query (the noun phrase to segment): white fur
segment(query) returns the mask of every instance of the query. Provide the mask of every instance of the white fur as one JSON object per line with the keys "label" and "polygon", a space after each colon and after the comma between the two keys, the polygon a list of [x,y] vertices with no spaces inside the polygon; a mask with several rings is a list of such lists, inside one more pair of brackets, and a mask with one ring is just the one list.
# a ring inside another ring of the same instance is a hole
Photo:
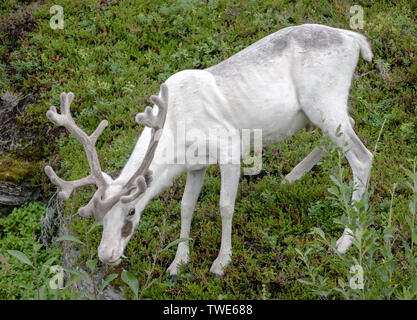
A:
{"label": "white fur", "polygon": [[[356,135],[349,120],[347,101],[353,73],[360,53],[367,61],[372,58],[371,50],[364,37],[354,32],[317,25],[304,25],[283,29],[257,42],[228,59],[205,70],[187,70],[176,73],[166,81],[169,91],[169,103],[166,121],[155,156],[150,168],[153,172],[154,180],[148,189],[133,203],[125,204],[118,203],[104,218],[104,230],[99,252],[100,259],[109,262],[118,261],[130,237],[122,239],[120,231],[127,218],[132,220],[134,227],[139,222],[141,214],[148,202],[170,186],[175,178],[184,172],[188,172],[187,181],[181,205],[181,237],[189,237],[192,214],[203,182],[206,166],[200,164],[164,164],[159,161],[163,156],[163,151],[171,141],[172,137],[180,135],[177,124],[183,121],[188,129],[196,128],[207,133],[214,128],[225,129],[237,135],[241,129],[262,129],[263,146],[274,143],[291,136],[311,122],[322,129],[336,144],[343,148],[352,170],[357,189],[353,194],[353,201],[359,200],[363,192],[370,172],[372,156]],[[222,275],[226,266],[230,263],[232,253],[231,240],[232,217],[240,173],[240,166],[236,164],[220,163],[221,175],[220,209],[222,220],[222,237],[219,255],[211,269],[214,274]],[[114,188],[130,177],[140,164],[150,139],[150,129],[145,128],[131,156],[121,174],[114,182]],[[183,241],[178,247],[176,256],[168,270],[173,277],[178,273],[180,264],[189,262],[189,244]],[[347,231],[339,241],[340,252],[344,253],[353,242]],[[222,142],[218,147],[219,153],[227,153],[232,146]],[[132,217],[127,217],[128,210],[134,206],[137,214]],[[182,156],[192,144],[185,138],[186,144]],[[339,126],[343,134],[339,136],[334,135]],[[207,144],[213,141],[197,141],[196,144]],[[110,187],[105,196],[112,193]]]}

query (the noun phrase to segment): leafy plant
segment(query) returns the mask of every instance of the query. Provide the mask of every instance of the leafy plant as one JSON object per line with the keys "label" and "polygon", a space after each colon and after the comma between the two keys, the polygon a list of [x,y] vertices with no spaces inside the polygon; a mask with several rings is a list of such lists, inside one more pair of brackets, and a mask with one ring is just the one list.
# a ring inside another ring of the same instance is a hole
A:
{"label": "leafy plant", "polygon": [[27,299],[40,299],[44,290],[44,283],[49,280],[47,271],[53,263],[59,260],[60,252],[56,247],[44,248],[42,244],[37,240],[36,236],[40,231],[40,218],[45,208],[43,204],[39,202],[33,202],[15,210],[8,217],[0,219],[0,225],[3,226],[6,235],[0,242],[0,253],[2,257],[0,267],[5,276],[0,278],[0,297],[4,299],[15,299],[23,297]]}
{"label": "leafy plant", "polygon": [[156,265],[157,260],[162,252],[166,252],[170,248],[177,245],[182,242],[187,241],[192,241],[192,238],[180,238],[172,241],[164,247],[163,246],[166,236],[166,221],[164,216],[162,222],[162,230],[158,230],[160,236],[159,245],[157,249],[156,253],[153,254],[153,261],[150,270],[147,270],[146,273],[147,277],[140,293],[139,292],[139,283],[138,279],[134,275],[127,271],[123,270],[121,277],[123,281],[127,284],[133,293],[136,299],[140,300],[143,296],[145,291],[150,288],[157,278],[152,278],[153,273]]}
{"label": "leafy plant", "polygon": [[[393,207],[396,184],[392,187],[390,207],[384,215],[384,228],[376,229],[375,224],[375,212],[369,204],[370,194],[366,191],[361,201],[352,204],[349,200],[353,187],[344,183],[344,170],[340,165],[336,168],[337,174],[331,178],[335,186],[328,189],[332,195],[331,199],[339,204],[345,213],[340,219],[335,219],[336,222],[353,231],[353,246],[344,257],[336,253],[336,239],[328,238],[320,228],[313,228],[311,233],[320,245],[314,247],[324,254],[326,250],[332,254],[331,261],[342,264],[336,286],[328,281],[327,277],[322,276],[320,271],[325,265],[315,266],[311,265],[309,255],[313,248],[308,249],[304,252],[296,248],[296,250],[306,269],[307,279],[298,279],[304,284],[310,286],[313,294],[326,298],[363,299],[412,299],[416,296],[417,284],[415,277],[417,270],[417,253],[412,244],[416,242],[412,235],[416,232],[415,225],[415,201],[417,196],[415,163],[412,171],[404,169],[411,181],[405,182],[413,192],[412,199],[409,203],[409,213],[399,216],[400,221],[393,221]],[[401,231],[401,225],[405,222],[409,229],[409,236]],[[347,276],[347,281],[343,280]]]}

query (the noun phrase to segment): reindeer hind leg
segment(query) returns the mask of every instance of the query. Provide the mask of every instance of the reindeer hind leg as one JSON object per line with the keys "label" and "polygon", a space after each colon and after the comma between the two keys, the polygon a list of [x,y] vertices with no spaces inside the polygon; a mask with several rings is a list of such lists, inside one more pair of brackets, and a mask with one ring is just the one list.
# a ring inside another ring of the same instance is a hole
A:
{"label": "reindeer hind leg", "polygon": [[[325,153],[321,147],[315,147],[300,163],[296,165],[290,173],[286,175],[281,183],[284,184],[289,183],[291,184],[299,180],[317,164],[321,160]],[[349,117],[349,120],[352,127],[356,124],[353,118]],[[307,127],[306,126],[307,131],[311,131],[311,121]]]}
{"label": "reindeer hind leg", "polygon": [[[333,101],[332,108],[320,109],[319,105],[303,110],[312,122],[322,129],[323,133],[329,137],[334,143],[342,149],[345,156],[348,161],[353,173],[355,189],[352,195],[352,201],[359,201],[365,191],[371,169],[372,159],[372,155],[357,136],[352,127],[354,120],[348,116],[346,102],[337,103],[338,99],[330,99],[327,101]],[[339,254],[344,254],[353,243],[352,230],[346,228],[341,237],[336,243]],[[326,101],[321,101],[320,105],[330,105],[323,103]]]}

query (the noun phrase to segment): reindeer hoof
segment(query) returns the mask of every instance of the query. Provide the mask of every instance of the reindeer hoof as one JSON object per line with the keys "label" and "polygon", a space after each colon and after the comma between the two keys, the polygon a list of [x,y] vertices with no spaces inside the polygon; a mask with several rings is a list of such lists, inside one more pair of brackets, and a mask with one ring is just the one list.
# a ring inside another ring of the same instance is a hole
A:
{"label": "reindeer hoof", "polygon": [[178,280],[178,279],[177,275],[171,275],[170,278],[171,282],[175,282],[175,284]]}
{"label": "reindeer hoof", "polygon": [[212,273],[212,278],[215,279],[219,279],[223,276],[221,275],[216,273]]}

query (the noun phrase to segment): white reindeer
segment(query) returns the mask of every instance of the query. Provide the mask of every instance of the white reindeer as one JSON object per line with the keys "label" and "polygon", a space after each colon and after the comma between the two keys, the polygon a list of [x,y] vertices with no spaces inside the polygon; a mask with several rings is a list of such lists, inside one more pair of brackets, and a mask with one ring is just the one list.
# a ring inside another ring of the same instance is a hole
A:
{"label": "white reindeer", "polygon": [[[241,129],[262,129],[262,145],[272,144],[291,136],[301,129],[312,124],[316,125],[337,145],[342,148],[351,167],[356,188],[352,196],[352,202],[361,199],[371,169],[372,155],[362,143],[353,130],[348,111],[347,101],[352,78],[360,53],[365,60],[370,61],[372,57],[371,49],[364,36],[354,32],[320,25],[307,24],[283,29],[260,40],[224,61],[204,70],[187,70],[176,73],[162,84],[159,96],[152,96],[153,108],[147,107],[145,112],[136,116],[136,121],[147,126],[141,134],[132,154],[117,179],[113,179],[101,170],[95,147],[95,142],[108,123],[104,120],[90,137],[77,127],[70,114],[69,107],[73,99],[73,94],[61,93],[61,115],[53,106],[47,113],[47,117],[56,124],[65,127],[82,142],[90,164],[91,174],[87,177],[74,181],[64,181],[57,176],[51,167],[47,166],[45,170],[51,181],[61,188],[60,197],[67,200],[74,188],[95,183],[98,189],[88,204],[78,211],[83,217],[93,213],[96,219],[103,222],[103,232],[98,254],[101,261],[117,265],[147,204],[173,183],[180,174],[187,171],[187,180],[181,204],[181,225],[180,238],[189,237],[191,220],[202,185],[208,163],[190,163],[185,155],[196,143],[205,150],[208,145],[212,146],[213,140],[202,138],[196,141],[187,136],[176,141],[185,141],[185,145],[172,145],[172,137],[185,135],[176,125],[180,122],[185,123],[187,129],[197,129],[201,132],[207,133],[214,128],[229,133],[227,137],[220,134],[218,143],[206,156],[217,159],[218,154],[224,155],[226,160],[220,163],[221,178],[220,209],[222,224],[222,234],[220,251],[210,270],[216,276],[223,276],[225,267],[230,263],[232,253],[231,238],[232,220],[236,195],[241,171],[240,164],[227,160],[231,150],[239,146]],[[286,179],[291,182],[298,179],[316,163],[323,153],[316,148]],[[178,246],[175,258],[168,270],[172,278],[176,278],[180,265],[189,261],[189,242],[182,242]],[[352,243],[351,231],[347,228],[337,243],[338,251],[343,255]],[[176,153],[167,156],[165,151],[170,147],[175,147]],[[184,162],[177,161],[179,157],[186,158]],[[338,127],[342,135],[336,134]]]}

